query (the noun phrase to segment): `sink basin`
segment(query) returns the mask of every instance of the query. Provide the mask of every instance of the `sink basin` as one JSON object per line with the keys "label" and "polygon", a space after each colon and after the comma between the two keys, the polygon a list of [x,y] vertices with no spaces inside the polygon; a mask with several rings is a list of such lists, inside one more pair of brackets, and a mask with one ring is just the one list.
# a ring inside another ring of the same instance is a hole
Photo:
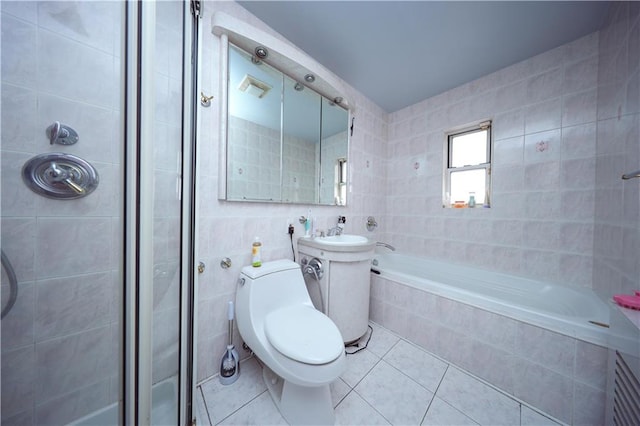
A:
{"label": "sink basin", "polygon": [[369,239],[363,236],[350,234],[342,234],[342,235],[319,237],[314,238],[306,237],[299,238],[298,243],[307,246],[329,251],[352,252],[366,251],[372,249],[375,245],[375,241]]}

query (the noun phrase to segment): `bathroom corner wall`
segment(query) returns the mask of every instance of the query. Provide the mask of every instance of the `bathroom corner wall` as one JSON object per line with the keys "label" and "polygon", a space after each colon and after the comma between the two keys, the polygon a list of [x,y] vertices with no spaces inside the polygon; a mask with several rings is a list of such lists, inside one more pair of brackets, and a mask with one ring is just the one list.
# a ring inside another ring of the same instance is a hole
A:
{"label": "bathroom corner wall", "polygon": [[[594,289],[602,298],[611,300],[612,295],[622,293],[631,294],[640,288],[640,178],[623,181],[620,176],[640,169],[640,2],[613,2],[603,28],[600,32],[599,67],[598,80],[597,127],[594,228],[594,256],[593,279]],[[624,309],[612,309],[610,319],[612,335],[625,335],[630,344],[626,351],[621,351],[629,363],[635,359],[637,372],[640,349],[640,330],[631,324],[621,312]],[[608,396],[609,415],[613,416],[614,387],[613,383],[615,354],[611,350]]]}
{"label": "bathroom corner wall", "polygon": [[608,298],[617,293],[630,293],[640,288],[640,178],[622,181],[620,175],[640,169],[640,2],[613,2],[604,27],[601,31],[598,82],[597,124],[598,128],[596,149],[594,266],[593,271],[594,289],[602,296]]}
{"label": "bathroom corner wall", "polygon": [[[221,10],[279,38],[283,38],[235,2],[219,1],[205,1],[203,7],[199,91],[215,96],[209,108],[199,106],[200,126],[197,173],[198,209],[199,220],[197,260],[207,264],[206,272],[199,276],[198,292],[197,379],[203,380],[217,373],[227,338],[226,306],[229,300],[235,300],[236,281],[242,267],[250,263],[251,243],[256,235],[262,240],[262,260],[267,261],[282,258],[292,259],[291,243],[287,231],[289,223],[295,226],[294,240],[304,234],[304,228],[298,221],[299,216],[306,216],[310,207],[318,228],[323,230],[335,225],[338,215],[347,216],[345,232],[364,234],[374,239],[378,238],[379,232],[370,233],[365,229],[366,216],[375,216],[382,228],[386,226],[382,219],[385,213],[387,114],[364,96],[347,85],[346,97],[355,108],[354,134],[350,139],[348,207],[340,207],[219,201],[217,197],[218,175],[220,93],[219,70],[219,39],[211,33],[211,17],[215,11]],[[221,269],[220,260],[226,257],[232,259],[232,268]],[[236,330],[233,342],[241,348],[241,340]],[[241,356],[247,356],[246,352],[240,350]]]}
{"label": "bathroom corner wall", "polygon": [[[386,239],[401,250],[415,255],[438,258],[501,272],[568,285],[591,287],[595,173],[597,76],[598,72],[598,34],[594,33],[391,114],[389,121],[387,200]],[[448,130],[489,119],[493,120],[492,187],[491,209],[451,209],[442,207],[442,195],[445,135]]]}

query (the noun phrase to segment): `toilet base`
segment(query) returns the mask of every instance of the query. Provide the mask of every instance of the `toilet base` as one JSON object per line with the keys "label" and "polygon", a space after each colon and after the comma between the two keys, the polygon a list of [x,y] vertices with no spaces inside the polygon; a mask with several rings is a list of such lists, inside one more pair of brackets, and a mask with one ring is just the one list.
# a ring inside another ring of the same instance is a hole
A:
{"label": "toilet base", "polygon": [[281,378],[272,371],[265,365],[263,368],[263,378],[273,400],[285,420],[291,425],[333,425],[335,422],[335,417],[329,384],[317,387],[308,387],[296,385]]}

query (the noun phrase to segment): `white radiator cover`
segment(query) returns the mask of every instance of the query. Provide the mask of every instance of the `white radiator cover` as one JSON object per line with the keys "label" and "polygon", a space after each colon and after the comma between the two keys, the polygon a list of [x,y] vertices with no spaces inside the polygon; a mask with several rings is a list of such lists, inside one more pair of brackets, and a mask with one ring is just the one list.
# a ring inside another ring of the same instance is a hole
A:
{"label": "white radiator cover", "polygon": [[614,386],[613,409],[613,421],[616,426],[640,425],[640,383],[638,379],[637,371],[633,368],[634,362],[630,360],[630,365],[626,362],[624,357],[618,352],[616,352]]}

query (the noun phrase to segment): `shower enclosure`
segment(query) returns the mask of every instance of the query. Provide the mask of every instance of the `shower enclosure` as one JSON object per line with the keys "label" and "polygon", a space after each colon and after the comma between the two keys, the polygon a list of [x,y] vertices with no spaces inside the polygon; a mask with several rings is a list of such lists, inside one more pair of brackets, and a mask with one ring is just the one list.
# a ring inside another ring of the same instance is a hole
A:
{"label": "shower enclosure", "polygon": [[[145,2],[105,1],[52,2],[2,1],[1,198],[2,294],[1,349],[1,425],[94,424],[191,424],[193,297],[193,205],[192,176],[193,157],[192,52],[196,52],[197,24],[188,1]],[[82,172],[93,170],[90,182]]]}

